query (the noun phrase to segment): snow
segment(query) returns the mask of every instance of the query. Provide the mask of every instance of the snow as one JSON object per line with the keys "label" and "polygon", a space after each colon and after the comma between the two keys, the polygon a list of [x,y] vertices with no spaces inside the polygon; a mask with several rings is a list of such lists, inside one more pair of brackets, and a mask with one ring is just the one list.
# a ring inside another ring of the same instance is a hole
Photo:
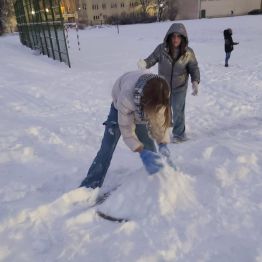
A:
{"label": "snow", "polygon": [[[207,262],[250,261],[258,262],[262,261],[262,105],[262,55],[261,51],[262,33],[262,15],[182,21],[188,29],[190,45],[194,50],[198,60],[201,72],[200,94],[196,97],[191,96],[191,87],[189,86],[186,105],[186,118],[188,142],[170,145],[172,160],[176,163],[177,171],[167,166],[161,173],[151,177],[147,175],[137,154],[133,153],[120,141],[104,184],[103,191],[114,190],[110,197],[98,207],[92,207],[100,190],[78,188],[99,148],[104,129],[102,124],[108,113],[111,101],[111,89],[114,82],[122,73],[136,69],[138,58],[146,58],[161,41],[172,22],[120,26],[120,35],[115,27],[89,28],[79,32],[82,51],[78,52],[76,32],[70,28],[70,56],[72,68],[43,56],[34,55],[32,50],[21,45],[18,35],[9,35],[0,38],[0,120],[0,261],[136,261],[140,262],[185,261]],[[229,27],[233,28],[233,39],[240,43],[232,53],[228,68],[224,68],[223,30]],[[98,217],[95,210],[130,219],[125,223],[113,223]],[[150,70],[157,73],[157,66]]]}

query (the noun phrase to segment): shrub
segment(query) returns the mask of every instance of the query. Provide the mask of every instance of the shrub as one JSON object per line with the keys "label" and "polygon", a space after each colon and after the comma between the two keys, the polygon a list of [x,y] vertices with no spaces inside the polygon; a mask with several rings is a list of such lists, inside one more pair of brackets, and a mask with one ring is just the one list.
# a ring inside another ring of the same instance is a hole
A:
{"label": "shrub", "polygon": [[151,23],[156,21],[156,17],[154,16],[144,15],[143,13],[129,14],[123,13],[120,15],[116,15],[108,17],[105,21],[106,24],[116,24],[123,25],[127,24],[144,23]]}

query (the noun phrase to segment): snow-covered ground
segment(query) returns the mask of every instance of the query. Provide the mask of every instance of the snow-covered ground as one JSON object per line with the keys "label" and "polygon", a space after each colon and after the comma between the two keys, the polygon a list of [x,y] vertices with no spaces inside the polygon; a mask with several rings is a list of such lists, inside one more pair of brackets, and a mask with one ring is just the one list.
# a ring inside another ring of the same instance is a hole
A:
{"label": "snow-covered ground", "polygon": [[[127,217],[131,221],[124,223],[112,223],[97,216],[95,208],[91,207],[99,191],[77,188],[85,175],[99,147],[104,128],[102,124],[107,115],[111,100],[111,88],[116,78],[125,72],[136,69],[136,63],[139,58],[146,58],[161,41],[172,22],[121,26],[119,36],[115,27],[90,28],[80,32],[81,52],[77,50],[76,31],[70,30],[70,55],[72,68],[43,56],[33,55],[33,51],[19,44],[18,35],[0,37],[0,255],[0,261],[57,261],[120,262],[124,261],[155,262],[174,261],[193,262],[262,262],[262,256],[262,51],[262,15],[226,18],[183,21],[188,31],[190,43],[198,59],[201,72],[200,94],[196,97],[191,97],[191,86],[188,91],[186,110],[187,133],[190,139],[185,143],[170,146],[172,157],[178,168],[177,172],[167,167],[162,173],[152,177],[148,177],[137,154],[130,152],[121,140],[116,151],[104,185],[104,191],[120,185],[98,209],[116,216]],[[223,30],[229,27],[233,28],[233,39],[241,43],[233,50],[229,68],[224,67]],[[157,72],[157,66],[150,71]]]}

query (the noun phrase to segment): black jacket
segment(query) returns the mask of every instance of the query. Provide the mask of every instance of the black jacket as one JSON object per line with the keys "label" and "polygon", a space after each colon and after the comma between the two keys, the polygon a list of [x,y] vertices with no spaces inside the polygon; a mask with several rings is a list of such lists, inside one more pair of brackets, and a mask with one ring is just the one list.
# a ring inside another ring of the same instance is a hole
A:
{"label": "black jacket", "polygon": [[237,45],[238,43],[233,42],[232,35],[232,31],[229,29],[225,29],[227,30],[224,30],[225,47],[225,52],[229,52],[233,51],[233,45]]}

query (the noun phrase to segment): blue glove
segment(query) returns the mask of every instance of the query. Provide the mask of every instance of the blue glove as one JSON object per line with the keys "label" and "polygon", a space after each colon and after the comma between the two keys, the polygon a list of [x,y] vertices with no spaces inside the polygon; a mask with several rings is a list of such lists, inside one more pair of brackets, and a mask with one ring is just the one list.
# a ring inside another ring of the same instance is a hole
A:
{"label": "blue glove", "polygon": [[159,153],[163,156],[167,158],[169,158],[171,154],[169,148],[168,149],[167,144],[161,144],[163,143],[159,144]]}
{"label": "blue glove", "polygon": [[145,149],[140,152],[140,156],[144,165],[146,169],[149,174],[150,175],[154,174],[158,172],[163,168],[163,164],[161,161],[161,157],[158,153],[154,152]]}

